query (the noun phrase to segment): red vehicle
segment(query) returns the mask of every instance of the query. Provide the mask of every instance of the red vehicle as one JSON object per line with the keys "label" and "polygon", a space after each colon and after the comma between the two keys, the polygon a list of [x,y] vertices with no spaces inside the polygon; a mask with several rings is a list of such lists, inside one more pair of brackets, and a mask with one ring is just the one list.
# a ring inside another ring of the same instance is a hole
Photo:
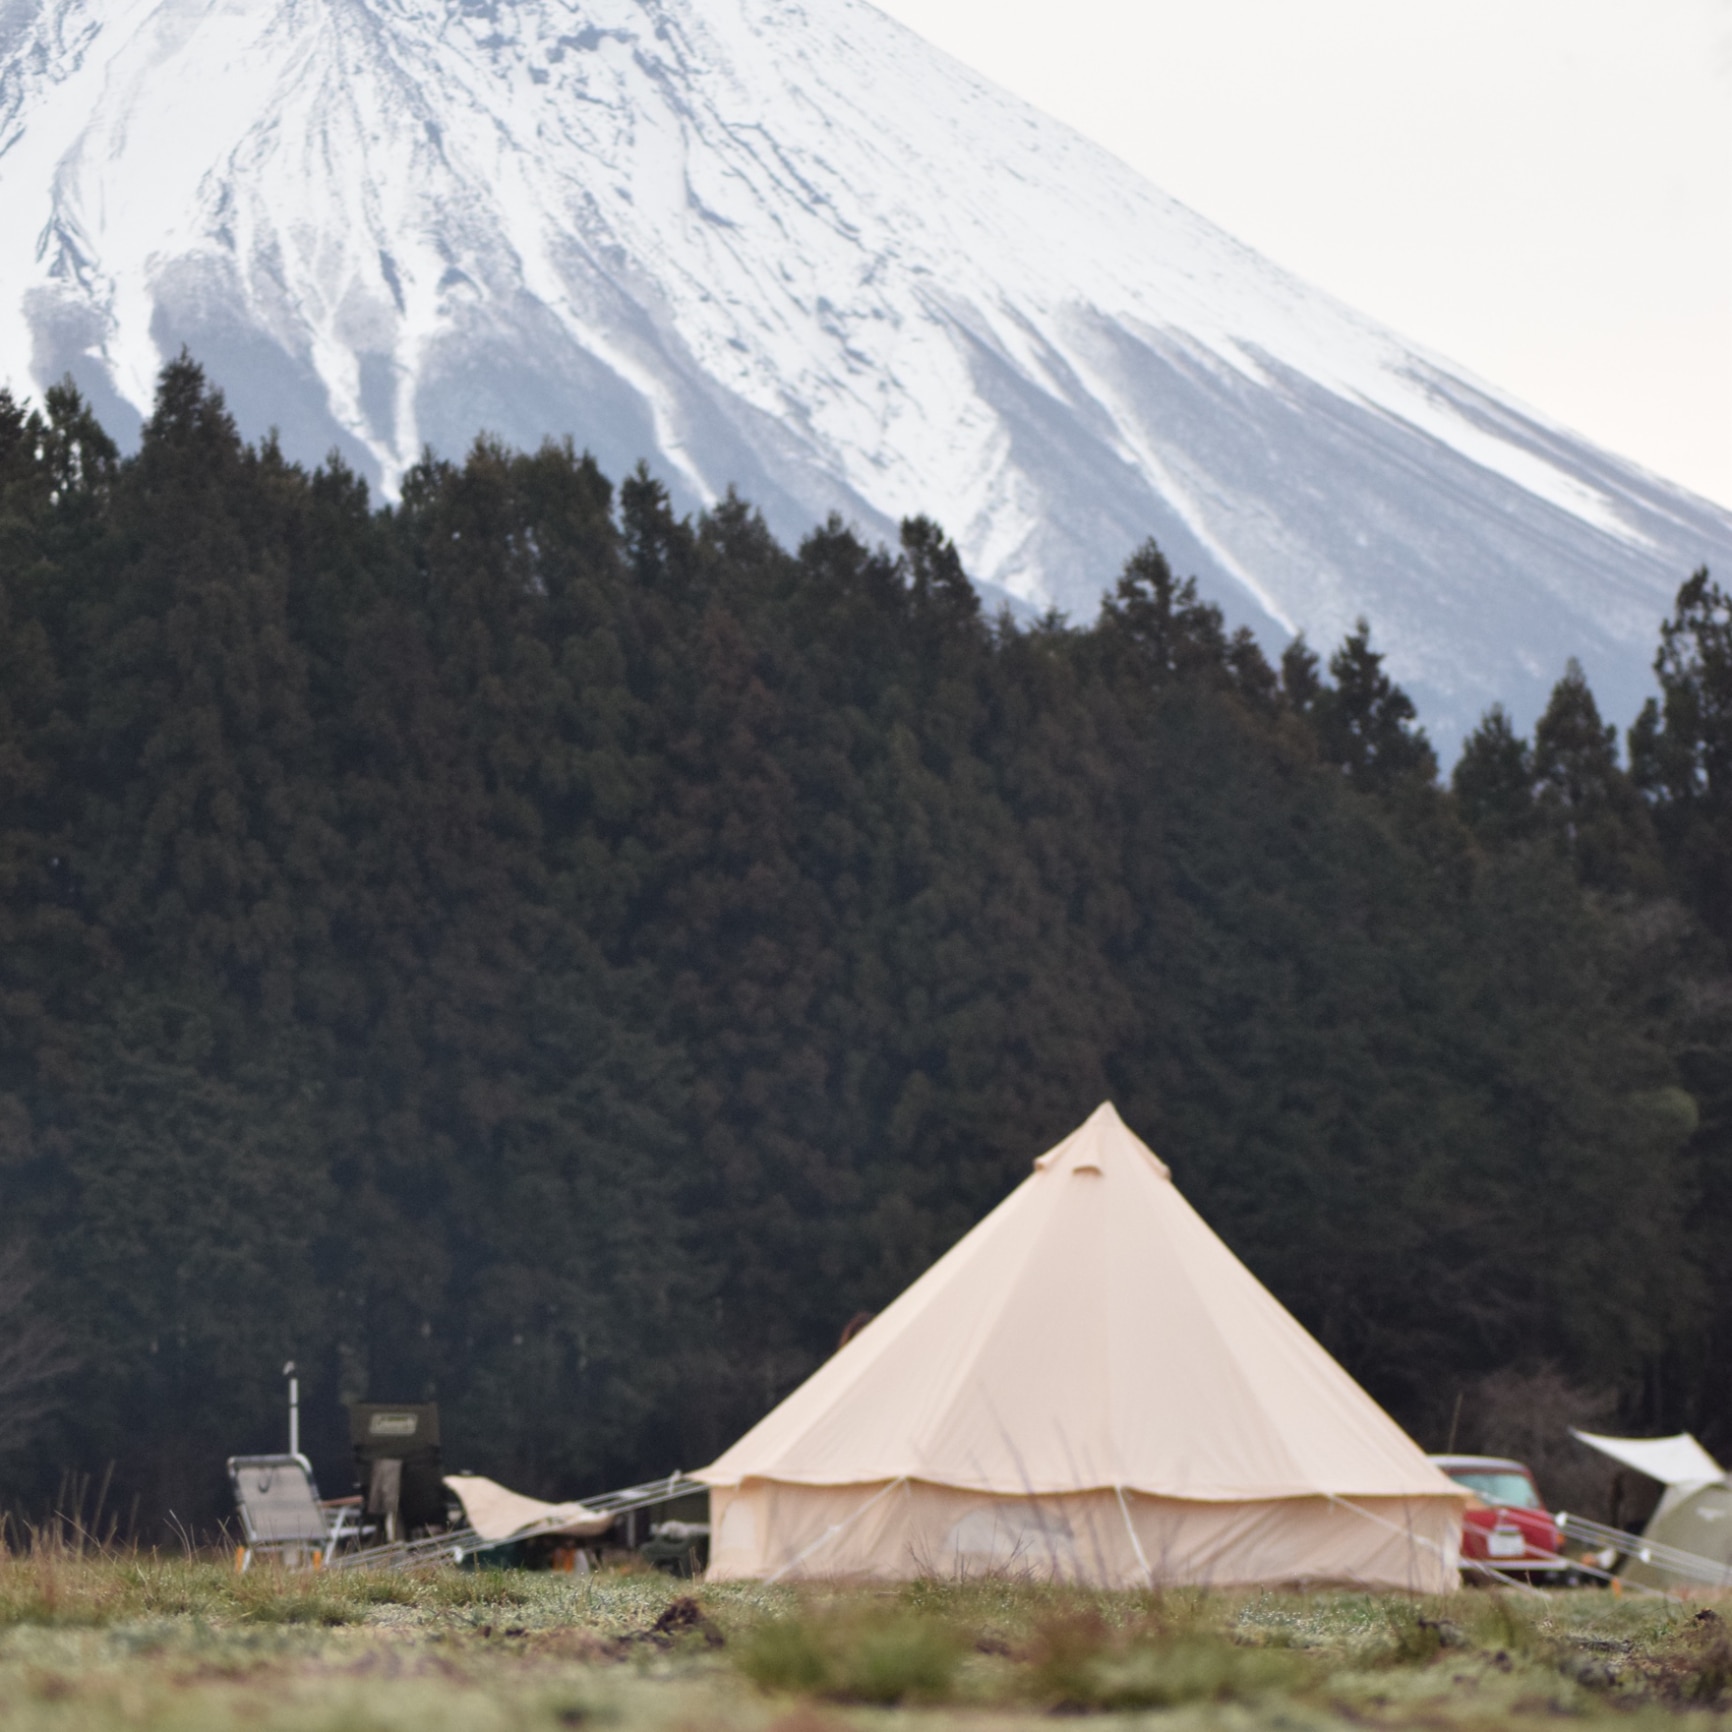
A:
{"label": "red vehicle", "polygon": [[1532,1475],[1526,1465],[1513,1459],[1458,1455],[1430,1456],[1434,1466],[1475,1496],[1464,1512],[1462,1551],[1463,1563],[1482,1562],[1497,1570],[1525,1575],[1566,1575],[1574,1566],[1560,1555],[1562,1535],[1553,1516],[1545,1508]]}

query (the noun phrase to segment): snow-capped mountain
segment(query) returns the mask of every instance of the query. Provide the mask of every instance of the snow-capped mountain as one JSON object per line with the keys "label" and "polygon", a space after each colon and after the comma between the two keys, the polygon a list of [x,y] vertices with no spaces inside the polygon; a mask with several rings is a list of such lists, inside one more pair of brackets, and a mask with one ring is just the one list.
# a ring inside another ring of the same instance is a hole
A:
{"label": "snow-capped mountain", "polygon": [[861,0],[0,0],[0,378],[30,393],[70,371],[117,433],[135,429],[161,362],[187,344],[252,434],[276,425],[290,453],[314,461],[334,447],[388,490],[426,444],[458,456],[481,428],[521,445],[568,433],[617,477],[644,456],[690,506],[737,486],[790,541],[834,508],[876,537],[916,510],[940,518],[979,579],[1025,601],[1087,615],[1131,548],[1148,535],[1273,648],[1295,629],[1327,648],[1363,611],[1436,732],[1450,736],[1496,697],[1530,717],[1569,654],[1583,658],[1610,713],[1628,717],[1645,687],[1657,622],[1694,565],[1732,566],[1732,515],[1601,452],[1283,273],[1069,130],[988,84]]}

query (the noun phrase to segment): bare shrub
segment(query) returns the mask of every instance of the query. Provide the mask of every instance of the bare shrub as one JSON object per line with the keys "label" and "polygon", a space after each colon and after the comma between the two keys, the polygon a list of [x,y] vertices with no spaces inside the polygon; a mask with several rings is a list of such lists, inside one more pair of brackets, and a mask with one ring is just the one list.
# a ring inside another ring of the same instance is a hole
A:
{"label": "bare shrub", "polygon": [[1594,1519],[1607,1520],[1614,1469],[1610,1463],[1574,1440],[1569,1429],[1605,1430],[1618,1407],[1614,1393],[1574,1383],[1552,1365],[1533,1368],[1505,1368],[1483,1376],[1464,1388],[1456,1449],[1463,1452],[1512,1457],[1528,1464],[1550,1509],[1568,1509]]}

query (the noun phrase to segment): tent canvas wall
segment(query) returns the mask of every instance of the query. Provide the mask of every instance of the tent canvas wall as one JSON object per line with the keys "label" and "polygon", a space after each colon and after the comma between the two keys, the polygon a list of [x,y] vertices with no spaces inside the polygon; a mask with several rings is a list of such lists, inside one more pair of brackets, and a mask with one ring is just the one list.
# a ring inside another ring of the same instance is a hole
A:
{"label": "tent canvas wall", "polygon": [[711,1578],[946,1575],[1006,1570],[1123,1586],[1184,1582],[1226,1584],[1336,1580],[1437,1592],[1457,1587],[1462,1494],[1228,1250],[1180,1195],[1165,1167],[1105,1104],[965,1238],[699,1477],[712,1486]]}

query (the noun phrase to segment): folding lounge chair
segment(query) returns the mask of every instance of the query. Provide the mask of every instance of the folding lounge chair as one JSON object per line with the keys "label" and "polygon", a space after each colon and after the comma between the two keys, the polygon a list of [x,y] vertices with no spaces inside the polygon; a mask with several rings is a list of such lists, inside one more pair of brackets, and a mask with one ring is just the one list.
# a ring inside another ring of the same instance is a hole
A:
{"label": "folding lounge chair", "polygon": [[304,1456],[285,1454],[229,1457],[228,1468],[245,1540],[239,1560],[241,1571],[250,1567],[256,1556],[269,1556],[291,1566],[318,1565],[328,1556],[333,1536],[331,1518],[321,1504],[311,1465]]}

